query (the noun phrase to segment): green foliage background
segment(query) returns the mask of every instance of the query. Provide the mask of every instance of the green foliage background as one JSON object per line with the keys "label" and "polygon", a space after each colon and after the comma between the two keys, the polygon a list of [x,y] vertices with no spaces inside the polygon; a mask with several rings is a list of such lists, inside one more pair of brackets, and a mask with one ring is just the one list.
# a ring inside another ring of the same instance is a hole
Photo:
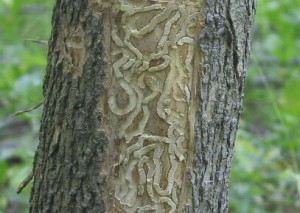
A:
{"label": "green foliage background", "polygon": [[[233,165],[230,192],[230,213],[291,213],[300,212],[300,174],[299,170],[300,148],[300,49],[300,1],[294,0],[258,0],[257,18],[252,48],[252,52],[245,93],[245,104],[240,124]],[[51,14],[54,1],[30,0],[0,0],[0,212],[28,212],[29,186],[19,195],[15,194],[19,184],[30,172],[35,149],[38,142],[38,133],[41,108],[32,112],[15,118],[11,115],[16,111],[33,107],[42,100],[42,83],[46,65],[47,47],[27,41],[26,38],[48,40],[51,26]]]}

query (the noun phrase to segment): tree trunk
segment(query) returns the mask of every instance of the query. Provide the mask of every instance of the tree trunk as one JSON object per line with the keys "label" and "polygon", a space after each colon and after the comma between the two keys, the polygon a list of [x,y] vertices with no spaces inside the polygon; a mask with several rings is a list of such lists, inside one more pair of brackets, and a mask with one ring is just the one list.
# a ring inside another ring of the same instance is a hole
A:
{"label": "tree trunk", "polygon": [[170,212],[228,212],[228,196],[229,176],[237,128],[242,105],[244,83],[249,55],[250,40],[255,10],[255,0],[229,0],[225,2],[220,0],[183,0],[179,1],[163,0],[142,1],[124,0],[105,1],[97,0],[57,0],[52,20],[53,29],[49,44],[48,65],[44,85],[45,104],[40,132],[40,142],[34,161],[34,181],[30,203],[32,213],[57,212],[155,212],[159,213]]}

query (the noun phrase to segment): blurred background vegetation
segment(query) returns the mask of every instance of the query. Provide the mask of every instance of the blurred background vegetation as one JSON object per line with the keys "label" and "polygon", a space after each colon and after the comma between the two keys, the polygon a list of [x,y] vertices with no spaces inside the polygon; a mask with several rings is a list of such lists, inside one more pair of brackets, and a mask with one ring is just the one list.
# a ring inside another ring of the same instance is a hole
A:
{"label": "blurred background vegetation", "polygon": [[[258,0],[258,6],[251,58],[245,93],[245,103],[240,125],[236,146],[231,178],[230,197],[230,213],[293,213],[300,212],[300,174],[299,170],[300,150],[300,8],[300,1],[294,0]],[[42,93],[42,86],[46,63],[47,47],[25,40],[30,39],[48,40],[51,28],[51,16],[54,0],[49,1],[37,0],[0,0],[0,212],[11,213],[17,213],[28,212],[28,201],[31,186],[27,187],[20,195],[16,195],[16,190],[25,177],[30,174],[34,152],[38,142],[39,123],[41,116],[41,108],[26,114],[16,117],[12,116],[17,111],[33,107],[43,100]]]}

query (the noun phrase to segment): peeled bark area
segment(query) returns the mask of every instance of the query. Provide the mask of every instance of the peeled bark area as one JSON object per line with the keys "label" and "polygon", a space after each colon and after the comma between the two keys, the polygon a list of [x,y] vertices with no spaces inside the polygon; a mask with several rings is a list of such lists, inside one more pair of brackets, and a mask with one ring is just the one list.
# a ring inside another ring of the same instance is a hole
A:
{"label": "peeled bark area", "polygon": [[201,4],[191,1],[179,1],[175,3],[156,1],[150,3],[120,0],[115,3],[105,5],[107,9],[105,29],[106,59],[110,66],[110,77],[106,80],[111,83],[108,88],[105,114],[109,115],[109,122],[106,127],[106,131],[110,133],[110,140],[106,167],[102,172],[108,174],[109,178],[108,191],[112,191],[111,196],[107,198],[108,212],[168,212],[183,211],[186,206],[192,206],[192,189],[190,175],[192,166],[195,107],[197,79],[200,71],[199,64],[199,51],[197,39],[200,31]]}

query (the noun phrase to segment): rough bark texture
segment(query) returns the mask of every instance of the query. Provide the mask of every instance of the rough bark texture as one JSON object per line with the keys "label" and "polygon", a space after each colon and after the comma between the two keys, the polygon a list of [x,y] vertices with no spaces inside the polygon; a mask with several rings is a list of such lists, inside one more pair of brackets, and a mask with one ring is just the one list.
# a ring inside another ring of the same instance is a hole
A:
{"label": "rough bark texture", "polygon": [[97,109],[98,102],[104,91],[103,80],[105,76],[103,60],[103,21],[102,16],[88,0],[57,0],[53,16],[53,28],[49,46],[48,64],[44,87],[45,102],[40,131],[40,143],[37,150],[34,163],[34,183],[30,203],[30,212],[40,213],[51,212],[105,212],[105,207],[102,197],[103,193],[100,188],[106,183],[99,175],[101,163],[104,159],[104,148],[108,141],[101,127],[103,115]]}
{"label": "rough bark texture", "polygon": [[[57,0],[54,10],[52,35],[49,44],[48,64],[44,87],[45,104],[40,133],[40,143],[34,160],[34,181],[30,203],[30,213],[59,212],[193,212],[197,213],[220,212],[228,212],[228,196],[229,176],[239,116],[242,108],[243,90],[249,54],[250,40],[255,10],[255,0],[208,0],[203,2],[194,0],[170,1],[148,1],[149,7],[143,7],[144,12],[149,10],[145,16],[133,16],[137,12],[130,9],[135,6],[139,8],[143,3],[130,0],[107,1],[95,0]],[[131,67],[139,68],[139,75],[145,71],[165,71],[165,74],[145,74],[140,78],[123,73]],[[199,16],[190,20],[198,23],[177,38],[176,34],[192,14]],[[146,54],[160,50],[159,47],[167,51],[159,57]],[[142,28],[152,21],[159,25],[158,29]],[[163,105],[163,101],[168,99],[171,93],[174,99]],[[146,35],[153,31],[158,40]],[[178,112],[183,118],[178,119],[173,110]],[[141,62],[137,50],[143,53]],[[127,25],[131,30],[128,35],[126,29]],[[188,96],[190,100],[180,101]],[[122,7],[123,3],[131,7]]]}
{"label": "rough bark texture", "polygon": [[253,25],[256,5],[254,0],[230,0],[226,1],[216,0],[207,0],[205,12],[205,27],[200,36],[200,47],[202,51],[202,59],[201,63],[202,71],[198,88],[198,102],[196,115],[195,134],[195,154],[193,172],[193,212],[201,212],[205,213],[212,212],[228,212],[228,191],[230,175],[230,169],[232,161],[234,144],[238,127],[239,116],[243,106],[243,91],[250,49],[250,42],[251,32]]}

